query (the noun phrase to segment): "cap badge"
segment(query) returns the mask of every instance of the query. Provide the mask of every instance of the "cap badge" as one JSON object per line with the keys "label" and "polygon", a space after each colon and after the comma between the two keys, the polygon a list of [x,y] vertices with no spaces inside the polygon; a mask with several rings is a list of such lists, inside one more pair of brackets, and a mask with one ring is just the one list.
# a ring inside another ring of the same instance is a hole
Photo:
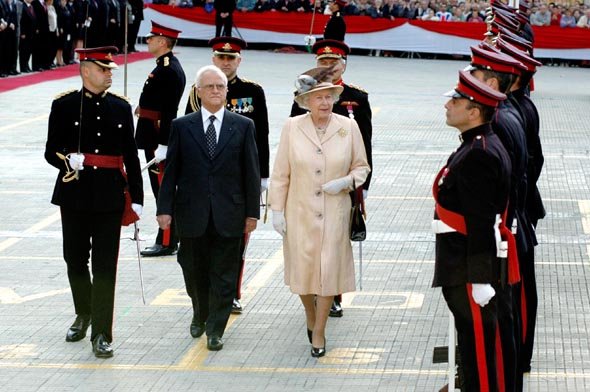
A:
{"label": "cap badge", "polygon": [[227,50],[232,50],[232,47],[230,43],[225,43],[222,48],[222,49]]}

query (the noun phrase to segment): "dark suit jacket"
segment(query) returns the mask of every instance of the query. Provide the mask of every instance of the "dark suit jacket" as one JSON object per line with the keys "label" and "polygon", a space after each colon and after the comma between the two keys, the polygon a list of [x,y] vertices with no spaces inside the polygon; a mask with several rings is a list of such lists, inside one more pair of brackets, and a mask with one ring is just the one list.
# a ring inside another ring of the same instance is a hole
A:
{"label": "dark suit jacket", "polygon": [[157,215],[173,215],[179,237],[198,237],[205,233],[211,215],[217,233],[225,237],[242,237],[246,217],[259,218],[260,210],[260,175],[253,120],[231,112],[226,108],[214,157],[210,160],[207,148],[201,112],[200,111],[175,119],[172,124],[166,160],[166,166],[160,189],[157,206]]}

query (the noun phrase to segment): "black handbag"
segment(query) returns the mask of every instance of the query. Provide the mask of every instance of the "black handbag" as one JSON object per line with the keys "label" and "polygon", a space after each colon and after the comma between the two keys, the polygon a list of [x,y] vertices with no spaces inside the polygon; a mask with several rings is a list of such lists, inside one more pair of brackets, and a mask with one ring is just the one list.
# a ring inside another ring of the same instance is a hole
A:
{"label": "black handbag", "polygon": [[366,226],[364,218],[364,206],[362,192],[362,187],[356,188],[353,180],[353,190],[350,194],[352,201],[351,215],[350,224],[350,240],[355,242],[364,241],[366,238]]}

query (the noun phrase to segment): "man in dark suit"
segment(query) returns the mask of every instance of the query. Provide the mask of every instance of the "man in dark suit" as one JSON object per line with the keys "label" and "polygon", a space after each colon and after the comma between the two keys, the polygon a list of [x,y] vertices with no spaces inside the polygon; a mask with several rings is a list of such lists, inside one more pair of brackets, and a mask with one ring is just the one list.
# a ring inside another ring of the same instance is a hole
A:
{"label": "man in dark suit", "polygon": [[178,261],[182,268],[188,295],[193,299],[193,318],[190,329],[191,336],[198,337],[207,332],[207,346],[209,350],[222,350],[223,344],[222,337],[232,309],[232,302],[236,293],[236,281],[239,269],[239,256],[240,242],[243,234],[252,232],[256,227],[259,216],[260,174],[253,121],[243,116],[233,113],[225,108],[227,77],[219,68],[212,65],[201,68],[197,73],[197,87],[202,109],[173,121],[166,159],[167,162],[157,204],[157,220],[161,229],[169,229],[173,214],[181,246],[178,253]]}
{"label": "man in dark suit", "polygon": [[[161,180],[164,171],[166,154],[172,120],[177,117],[178,106],[183,93],[186,82],[185,74],[179,61],[172,51],[180,33],[180,31],[159,24],[152,21],[151,31],[147,36],[148,51],[156,58],[156,67],[152,70],[144,84],[136,112],[138,118],[136,140],[138,148],[144,150],[147,163],[155,157],[156,163],[149,171],[150,184],[157,202]],[[148,247],[141,252],[142,256],[151,257],[171,255],[177,250],[178,239],[173,226],[168,230],[159,230],[154,245]]]}
{"label": "man in dark suit", "polygon": [[27,73],[33,71],[29,65],[33,49],[39,36],[38,21],[34,7],[32,5],[32,0],[24,0],[22,13],[20,21],[21,23],[20,27],[19,58],[20,72]]}
{"label": "man in dark suit", "polygon": [[[63,235],[63,250],[77,318],[66,334],[66,341],[75,342],[84,339],[88,326],[92,323],[93,352],[98,357],[110,357],[114,354],[111,345],[115,288],[121,225],[131,223],[123,219],[132,214],[137,221],[143,206],[143,188],[139,159],[133,135],[133,120],[131,107],[126,99],[106,91],[112,83],[112,69],[116,67],[111,55],[118,53],[115,47],[78,49],[83,89],[63,93],[53,101],[49,121],[45,159],[59,171],[51,203],[60,206]],[[91,275],[88,267],[91,255]]]}
{"label": "man in dark suit", "polygon": [[[338,101],[333,106],[333,112],[353,119],[357,122],[363,138],[366,154],[371,170],[363,186],[363,197],[366,199],[372,176],[373,169],[372,162],[372,113],[368,97],[368,93],[363,89],[355,85],[344,83],[342,76],[346,69],[346,62],[350,49],[344,42],[331,39],[316,41],[312,48],[312,52],[316,54],[316,63],[318,67],[332,67],[332,83],[336,85],[341,85],[343,89]],[[334,300],[333,305],[330,310],[330,317],[342,317],[343,311],[341,306],[342,296],[338,294]],[[290,117],[305,113],[305,109],[301,109],[297,103],[293,103]]]}
{"label": "man in dark suit", "polygon": [[214,0],[214,8],[216,12],[215,19],[216,30],[215,33],[215,37],[224,36],[232,36],[233,18],[233,13],[236,7],[236,2],[232,0]]}

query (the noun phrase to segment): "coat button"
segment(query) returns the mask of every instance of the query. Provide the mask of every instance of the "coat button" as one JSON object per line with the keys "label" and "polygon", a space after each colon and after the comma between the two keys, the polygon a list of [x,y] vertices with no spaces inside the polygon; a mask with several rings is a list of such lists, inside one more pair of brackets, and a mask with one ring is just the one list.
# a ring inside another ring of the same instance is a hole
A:
{"label": "coat button", "polygon": [[101,134],[100,131],[99,133],[98,131],[97,136],[99,136],[100,138]]}
{"label": "coat button", "polygon": [[322,154],[322,151],[319,147],[316,152],[318,153],[316,154]]}
{"label": "coat button", "polygon": [[317,216],[320,220],[321,219],[323,218],[323,214],[322,213],[318,213]]}
{"label": "coat button", "polygon": [[96,170],[97,170],[97,166],[93,166],[93,169]]}
{"label": "coat button", "polygon": [[97,116],[97,120],[100,120],[100,116]]}
{"label": "coat button", "polygon": [[315,172],[316,175],[320,175],[321,174],[321,170],[319,169],[318,168]]}
{"label": "coat button", "polygon": [[98,153],[99,151],[99,149],[95,149],[95,153]]}
{"label": "coat button", "polygon": [[320,191],[316,191],[315,195],[318,196],[319,196],[323,193]]}

